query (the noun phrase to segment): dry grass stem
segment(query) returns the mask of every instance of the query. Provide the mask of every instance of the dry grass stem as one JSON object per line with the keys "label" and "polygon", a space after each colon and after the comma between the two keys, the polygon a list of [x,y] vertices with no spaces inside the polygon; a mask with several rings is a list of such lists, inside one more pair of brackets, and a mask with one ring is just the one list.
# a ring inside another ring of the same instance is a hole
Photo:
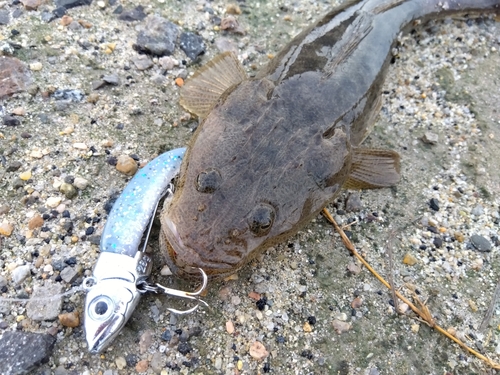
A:
{"label": "dry grass stem", "polygon": [[[498,364],[489,358],[476,351],[468,346],[460,340],[435,323],[429,308],[414,295],[416,303],[419,307],[415,306],[411,301],[404,296],[399,291],[394,291],[395,295],[410,307],[426,324],[447,337],[465,350],[487,363],[491,367],[500,371],[500,364]],[[389,289],[392,289],[390,284],[377,272],[372,268],[364,258],[359,255],[354,246],[345,234],[344,232],[335,221],[332,216],[326,208],[324,208],[323,213],[327,219],[331,222],[340,235],[344,245],[377,279]]]}

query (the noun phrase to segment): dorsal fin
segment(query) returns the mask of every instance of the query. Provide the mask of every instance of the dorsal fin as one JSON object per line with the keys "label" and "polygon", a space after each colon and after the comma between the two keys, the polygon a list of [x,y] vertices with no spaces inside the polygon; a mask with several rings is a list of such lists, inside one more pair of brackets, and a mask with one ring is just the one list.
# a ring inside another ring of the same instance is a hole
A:
{"label": "dorsal fin", "polygon": [[358,148],[354,148],[351,171],[349,178],[343,188],[352,189],[364,189],[388,187],[395,185],[400,179],[400,157],[397,152],[389,150]]}
{"label": "dorsal fin", "polygon": [[224,92],[231,87],[238,84],[247,78],[247,76],[242,66],[236,57],[232,52],[225,52],[216,56],[196,72],[191,79],[187,80],[186,84],[182,87],[180,97],[180,103],[184,108],[200,117],[206,117],[212,108]]}

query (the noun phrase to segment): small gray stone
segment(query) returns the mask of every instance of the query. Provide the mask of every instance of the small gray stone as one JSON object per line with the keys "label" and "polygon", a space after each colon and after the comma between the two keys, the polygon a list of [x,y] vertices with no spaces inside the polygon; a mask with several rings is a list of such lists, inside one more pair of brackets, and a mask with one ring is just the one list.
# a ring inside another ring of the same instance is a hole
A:
{"label": "small gray stone", "polygon": [[31,274],[29,265],[22,265],[24,266],[19,266],[12,271],[12,279],[15,284],[19,284],[22,282]]}
{"label": "small gray stone", "polygon": [[423,136],[422,137],[422,141],[427,144],[434,145],[438,143],[439,139],[437,134],[430,132],[425,132]]}
{"label": "small gray stone", "polygon": [[3,124],[7,126],[17,126],[21,124],[20,120],[13,116],[9,115],[5,115],[3,118]]}
{"label": "small gray stone", "polygon": [[180,31],[176,25],[164,18],[157,16],[151,16],[148,20],[144,30],[139,32],[136,43],[133,48],[138,51],[159,56],[170,55],[174,52],[176,42]]}
{"label": "small gray stone", "polygon": [[472,235],[470,238],[472,246],[477,250],[481,252],[487,252],[491,251],[491,243],[487,239],[482,236],[478,235]]}
{"label": "small gray stone", "polygon": [[150,364],[151,368],[156,374],[160,374],[162,369],[166,366],[166,357],[164,354],[157,351],[153,355]]}
{"label": "small gray stone", "polygon": [[471,210],[471,214],[475,216],[480,216],[484,214],[484,208],[479,204],[478,204]]}
{"label": "small gray stone", "polygon": [[121,13],[118,19],[124,21],[130,22],[143,20],[146,16],[143,6],[140,5],[134,8],[134,9],[117,12],[117,10],[114,11],[114,13]]}
{"label": "small gray stone", "polygon": [[109,84],[114,85],[118,85],[120,84],[120,80],[117,74],[110,74],[102,77],[103,81],[104,81]]}
{"label": "small gray stone", "polygon": [[7,25],[10,21],[10,12],[7,10],[2,10],[4,9],[0,10],[0,25]]}
{"label": "small gray stone", "polygon": [[67,27],[69,29],[74,31],[77,30],[83,29],[83,27],[80,23],[76,21],[72,21]]}
{"label": "small gray stone", "polygon": [[60,274],[61,278],[67,283],[72,283],[77,278],[79,273],[77,268],[76,267],[74,268],[68,266],[63,269]]}
{"label": "small gray stone", "polygon": [[140,55],[132,60],[137,69],[141,71],[146,70],[152,67],[153,65],[153,63],[151,59],[144,55]]}
{"label": "small gray stone", "polygon": [[22,165],[22,163],[18,161],[13,161],[8,164],[6,170],[8,172],[13,172],[18,170]]}
{"label": "small gray stone", "polygon": [[102,80],[95,80],[97,81],[92,81],[91,86],[92,86],[92,90],[98,90],[100,88],[104,87],[106,84],[106,82]]}
{"label": "small gray stone", "polygon": [[41,364],[48,362],[56,341],[55,337],[47,334],[31,333],[18,331],[12,332],[4,332],[0,340],[0,346],[2,349],[0,352],[0,374],[13,374],[22,375],[35,373],[36,368]]}
{"label": "small gray stone", "polygon": [[[36,321],[53,320],[57,318],[62,308],[62,299],[61,295],[62,289],[62,284],[49,284],[48,286],[36,287],[32,296],[26,307],[28,317],[31,319]],[[46,298],[48,297],[54,297],[52,298]]]}
{"label": "small gray stone", "polygon": [[12,187],[15,189],[17,189],[24,186],[25,185],[25,181],[24,181],[18,177],[12,181]]}
{"label": "small gray stone", "polygon": [[85,95],[82,91],[75,89],[59,89],[61,90],[56,90],[52,95],[54,99],[58,100],[62,100],[74,102],[80,102],[84,99]]}
{"label": "small gray stone", "polygon": [[356,212],[361,210],[362,206],[359,192],[355,192],[350,194],[349,195],[346,202],[346,211],[349,212]]}
{"label": "small gray stone", "polygon": [[7,286],[7,279],[5,277],[1,276],[0,277],[0,289],[6,286]]}
{"label": "small gray stone", "polygon": [[51,12],[47,11],[43,11],[41,14],[41,20],[44,22],[48,23],[52,21],[57,18],[55,14]]}
{"label": "small gray stone", "polygon": [[87,5],[91,5],[92,1],[93,0],[55,0],[55,6],[58,8],[63,8],[67,10],[68,9],[73,8],[79,6]]}
{"label": "small gray stone", "polygon": [[202,37],[193,33],[189,32],[183,32],[180,37],[180,47],[191,60],[196,60],[199,56],[204,54],[206,47]]}

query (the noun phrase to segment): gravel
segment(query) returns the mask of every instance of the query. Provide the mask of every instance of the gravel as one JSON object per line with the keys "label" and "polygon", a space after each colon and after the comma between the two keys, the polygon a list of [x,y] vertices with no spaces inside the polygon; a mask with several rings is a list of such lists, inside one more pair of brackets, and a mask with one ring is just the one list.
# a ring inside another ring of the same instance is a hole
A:
{"label": "gravel", "polygon": [[[119,160],[128,160],[133,169],[169,149],[186,145],[198,123],[178,106],[176,78],[189,76],[210,59],[222,49],[235,49],[251,76],[293,37],[332,7],[324,2],[299,0],[292,3],[249,0],[228,8],[228,2],[160,0],[136,7],[117,1],[65,1],[44,3],[31,12],[15,1],[1,9],[0,45],[5,41],[25,68],[12,59],[7,62],[19,75],[18,86],[11,84],[0,107],[0,229],[2,297],[13,298],[47,288],[47,296],[69,290],[90,275],[98,255],[98,239],[113,201],[131,177],[116,169]],[[491,19],[468,20],[463,18],[433,22],[401,37],[384,89],[382,111],[366,146],[398,150],[402,161],[402,182],[392,189],[363,191],[347,200],[352,192],[345,192],[329,207],[348,227],[357,249],[378,270],[386,276],[388,248],[392,249],[394,283],[409,297],[416,295],[427,303],[438,323],[475,347],[481,347],[491,359],[500,362],[499,309],[495,309],[488,332],[478,331],[499,276],[498,259],[500,124],[498,105],[500,101],[500,26]],[[395,313],[391,294],[350,256],[329,224],[320,216],[294,237],[268,251],[242,270],[236,279],[212,283],[205,299],[211,307],[186,316],[173,317],[166,308],[186,309],[184,302],[147,294],[113,345],[100,356],[88,354],[82,327],[63,327],[56,315],[83,309],[84,294],[73,292],[60,297],[41,321],[33,315],[38,308],[23,303],[0,301],[0,321],[6,332],[54,333],[56,342],[47,362],[39,365],[37,373],[65,370],[69,373],[131,373],[144,368],[149,375],[160,369],[188,373],[331,373],[350,374],[487,372],[489,367],[414,319],[408,309],[404,316]],[[141,54],[133,47],[153,15],[169,21],[179,29],[164,57]],[[153,280],[173,288],[195,289],[194,285],[159,274],[163,265],[154,228],[151,244],[154,259]],[[44,217],[43,227],[29,229],[29,222],[36,214]],[[181,34],[188,33],[190,49],[180,47]],[[64,183],[76,187],[69,195],[59,190]],[[60,24],[62,14],[72,18],[67,27]],[[407,253],[417,261],[412,265],[402,262]],[[357,309],[350,307],[356,297],[364,302]],[[227,321],[233,322],[234,333],[226,332]],[[17,275],[21,266],[29,270],[22,278]],[[63,262],[73,257],[71,268]],[[94,91],[93,82],[104,82]],[[256,342],[263,358],[255,353]]]}

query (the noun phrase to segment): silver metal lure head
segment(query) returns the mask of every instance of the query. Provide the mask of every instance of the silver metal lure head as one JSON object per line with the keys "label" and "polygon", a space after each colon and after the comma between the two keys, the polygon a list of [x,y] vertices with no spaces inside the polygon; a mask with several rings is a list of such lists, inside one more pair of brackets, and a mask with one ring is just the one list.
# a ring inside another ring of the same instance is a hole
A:
{"label": "silver metal lure head", "polygon": [[118,254],[106,252],[100,254],[92,277],[84,280],[84,286],[88,291],[85,304],[85,320],[84,324],[89,351],[94,354],[99,353],[112,343],[134,311],[143,293],[148,292],[163,293],[171,296],[197,301],[197,305],[185,311],[168,308],[168,310],[177,314],[184,314],[194,312],[201,304],[208,305],[198,297],[206,289],[208,278],[205,272],[201,268],[202,285],[194,292],[187,292],[164,287],[158,284],[154,285],[148,284],[145,279],[151,272],[151,259],[146,253],[138,252],[134,258]]}
{"label": "silver metal lure head", "polygon": [[134,258],[114,253],[105,252],[101,253],[93,273],[93,277],[86,280],[83,285],[88,289],[85,305],[85,320],[84,325],[90,353],[99,353],[110,344],[119,333],[134,311],[138,303],[142,293],[137,287],[138,282],[142,280],[150,274],[151,266],[151,258],[143,252],[138,252]]}

